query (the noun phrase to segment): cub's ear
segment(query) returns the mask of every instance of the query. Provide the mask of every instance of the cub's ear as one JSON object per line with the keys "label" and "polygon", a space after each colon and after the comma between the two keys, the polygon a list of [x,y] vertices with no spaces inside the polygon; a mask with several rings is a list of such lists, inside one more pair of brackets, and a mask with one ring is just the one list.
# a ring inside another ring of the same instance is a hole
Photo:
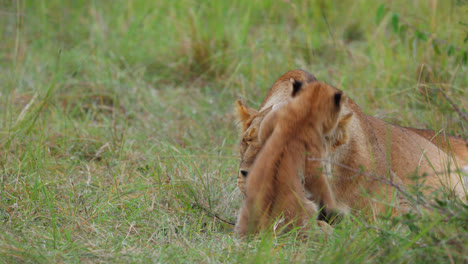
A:
{"label": "cub's ear", "polygon": [[343,94],[340,90],[338,93],[337,91],[334,95],[334,99],[333,97],[335,105],[335,106],[340,107],[343,100]]}
{"label": "cub's ear", "polygon": [[302,86],[303,83],[292,78],[290,80],[292,87],[292,97],[296,96],[297,93],[301,90]]}
{"label": "cub's ear", "polygon": [[342,117],[339,121],[336,128],[334,135],[331,138],[333,139],[332,146],[332,151],[341,145],[348,143],[349,139],[349,135],[348,131],[349,125],[350,124],[353,117],[353,112],[350,112]]}
{"label": "cub's ear", "polygon": [[258,111],[243,104],[243,102],[239,99],[237,100],[236,101],[236,110],[237,118],[238,122],[242,125],[242,130],[244,131],[249,127],[251,119],[253,116],[258,114]]}

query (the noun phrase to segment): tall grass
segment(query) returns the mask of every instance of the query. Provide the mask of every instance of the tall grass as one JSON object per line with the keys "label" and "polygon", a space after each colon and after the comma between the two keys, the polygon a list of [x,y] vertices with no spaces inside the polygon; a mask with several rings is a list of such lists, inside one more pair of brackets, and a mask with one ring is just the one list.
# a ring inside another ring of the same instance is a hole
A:
{"label": "tall grass", "polygon": [[358,215],[346,218],[329,237],[316,230],[311,231],[311,238],[305,241],[292,234],[244,241],[232,234],[232,226],[222,221],[233,222],[242,198],[236,187],[239,137],[232,112],[233,102],[240,97],[253,107],[258,107],[267,90],[278,76],[292,68],[302,68],[345,91],[368,113],[400,125],[436,129],[467,137],[467,125],[444,97],[441,90],[466,114],[467,108],[468,69],[460,54],[467,47],[466,3],[462,1],[262,1],[154,1],[17,0],[0,2],[0,254],[0,261],[41,263],[60,262],[308,262],[347,263],[466,262],[468,210],[464,204],[441,201],[428,212],[417,210],[397,218],[382,218],[370,224]]}

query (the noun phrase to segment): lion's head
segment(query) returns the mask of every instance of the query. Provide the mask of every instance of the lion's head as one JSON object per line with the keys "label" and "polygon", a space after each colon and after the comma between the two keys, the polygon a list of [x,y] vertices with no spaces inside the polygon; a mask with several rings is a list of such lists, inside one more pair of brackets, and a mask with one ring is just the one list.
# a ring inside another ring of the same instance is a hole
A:
{"label": "lion's head", "polygon": [[259,111],[256,110],[247,106],[241,101],[237,99],[236,106],[236,110],[238,119],[241,125],[242,135],[240,147],[240,151],[241,161],[239,167],[237,182],[239,188],[245,195],[245,184],[248,173],[261,147],[261,145],[258,140],[258,132],[261,122],[265,116],[267,114],[274,108],[289,100],[291,96],[291,91],[290,84],[292,79],[305,84],[317,81],[317,79],[311,74],[305,71],[298,69],[285,72],[273,85],[268,92]]}
{"label": "lion's head", "polygon": [[[245,183],[250,169],[256,157],[262,146],[258,139],[258,132],[261,123],[264,118],[271,110],[281,106],[291,98],[291,79],[306,84],[318,81],[312,74],[302,70],[292,70],[282,75],[273,85],[268,92],[259,111],[245,105],[242,101],[237,100],[236,105],[236,109],[238,120],[241,125],[241,131],[240,156],[241,160],[239,166],[237,181],[238,187],[242,193],[246,193]],[[334,132],[326,137],[328,148],[332,151],[339,146],[347,143],[348,139],[347,128],[353,116],[352,112],[340,117],[338,124]]]}

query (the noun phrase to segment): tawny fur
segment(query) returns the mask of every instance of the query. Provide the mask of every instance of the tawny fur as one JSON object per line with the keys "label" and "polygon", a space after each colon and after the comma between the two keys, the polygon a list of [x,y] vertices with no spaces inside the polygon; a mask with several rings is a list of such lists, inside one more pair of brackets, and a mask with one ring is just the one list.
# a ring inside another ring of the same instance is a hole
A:
{"label": "tawny fur", "polygon": [[430,141],[437,146],[442,150],[447,153],[456,157],[457,161],[461,161],[468,164],[468,140],[460,137],[448,135],[442,132],[437,134],[435,131],[426,129],[420,129],[405,127],[404,128],[412,131],[425,138]]}
{"label": "tawny fur", "polygon": [[[432,131],[399,127],[385,122],[377,118],[364,114],[359,107],[349,98],[344,105],[340,121],[345,121],[345,126],[341,130],[339,125],[332,134],[324,140],[326,147],[326,161],[322,164],[324,168],[328,168],[328,182],[340,208],[361,210],[367,208],[378,214],[387,208],[382,205],[394,199],[394,188],[389,185],[389,181],[404,188],[414,183],[412,175],[427,175],[425,179],[426,193],[441,187],[452,192],[455,196],[464,197],[465,189],[458,174],[453,172],[468,165],[468,148],[464,140],[453,136],[448,136],[442,140],[438,139],[430,141],[436,133]],[[292,78],[305,82],[314,82],[315,78],[310,74],[301,70],[293,70],[286,73],[278,79],[268,93],[259,111],[255,110],[244,105],[241,101],[237,101],[237,110],[250,113],[239,120],[245,125],[240,148],[241,156],[238,179],[238,187],[245,195],[246,189],[246,176],[262,145],[257,139],[258,129],[263,119],[275,105],[279,105],[289,100],[287,93],[290,89],[285,84],[285,80]],[[320,194],[317,195],[317,180],[312,184],[305,183],[305,190],[311,193],[313,200],[320,200]],[[449,165],[452,173],[446,172]],[[457,169],[453,165],[455,160],[457,164]],[[396,201],[402,204],[406,201]]]}
{"label": "tawny fur", "polygon": [[[237,234],[244,235],[268,228],[279,217],[283,217],[282,223],[276,226],[281,227],[290,224],[305,227],[317,213],[317,206],[306,198],[299,173],[303,173],[305,178],[313,178],[326,180],[319,169],[321,165],[320,161],[306,162],[306,156],[321,160],[323,149],[322,138],[337,126],[339,114],[342,102],[341,91],[323,83],[316,83],[299,88],[296,96],[289,102],[278,109],[272,111],[266,116],[261,125],[258,136],[260,142],[264,145],[253,165],[247,180],[247,192],[245,201],[240,213],[236,229]],[[333,199],[331,193],[326,193],[325,189],[319,188],[323,195]]]}

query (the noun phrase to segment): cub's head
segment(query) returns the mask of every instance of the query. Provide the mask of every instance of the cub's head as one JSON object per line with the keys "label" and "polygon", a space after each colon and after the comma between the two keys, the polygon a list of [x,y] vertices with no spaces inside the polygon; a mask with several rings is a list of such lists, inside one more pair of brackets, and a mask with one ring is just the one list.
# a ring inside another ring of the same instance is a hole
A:
{"label": "cub's head", "polygon": [[[338,118],[342,110],[342,106],[346,99],[342,92],[334,87],[322,82],[316,82],[307,84],[303,84],[291,78],[292,99],[286,106],[282,108],[280,113],[286,117],[293,115],[298,120],[294,122],[300,122],[301,126],[308,129],[312,128],[316,131],[320,133],[322,140],[326,141],[326,139],[338,125]],[[316,144],[322,144],[322,142],[313,142]]]}

